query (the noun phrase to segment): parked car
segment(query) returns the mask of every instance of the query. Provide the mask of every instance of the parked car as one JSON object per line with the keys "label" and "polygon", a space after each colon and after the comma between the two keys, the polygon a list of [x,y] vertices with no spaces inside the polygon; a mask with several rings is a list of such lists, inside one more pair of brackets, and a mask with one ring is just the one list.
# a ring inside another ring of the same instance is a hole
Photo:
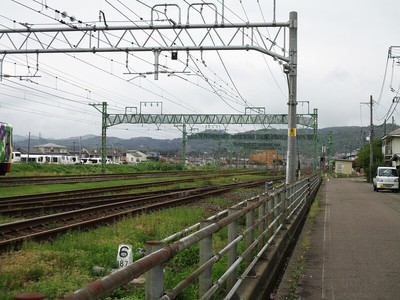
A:
{"label": "parked car", "polygon": [[373,187],[374,191],[378,191],[382,189],[392,190],[394,192],[398,192],[399,188],[399,177],[398,170],[394,167],[377,167],[377,172],[374,178],[373,179]]}

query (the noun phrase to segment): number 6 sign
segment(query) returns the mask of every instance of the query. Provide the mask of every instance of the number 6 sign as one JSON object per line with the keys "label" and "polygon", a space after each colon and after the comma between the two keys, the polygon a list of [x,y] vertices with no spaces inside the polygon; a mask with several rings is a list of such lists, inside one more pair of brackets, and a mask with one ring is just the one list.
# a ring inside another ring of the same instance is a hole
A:
{"label": "number 6 sign", "polygon": [[127,266],[133,262],[132,251],[132,246],[130,245],[126,245],[122,244],[120,245],[119,245],[117,258],[118,268],[123,268]]}

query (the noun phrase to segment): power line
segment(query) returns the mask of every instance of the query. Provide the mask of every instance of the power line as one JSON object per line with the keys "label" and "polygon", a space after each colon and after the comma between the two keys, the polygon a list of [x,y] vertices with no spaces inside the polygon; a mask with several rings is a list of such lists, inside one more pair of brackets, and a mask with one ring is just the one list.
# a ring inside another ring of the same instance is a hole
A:
{"label": "power line", "polygon": [[[128,82],[131,84],[152,94],[156,95],[177,105],[185,108],[190,110],[194,110],[186,105],[183,101],[179,100],[182,103],[177,103],[177,102],[170,99],[157,94],[152,91],[141,86],[135,84],[131,82]],[[104,69],[94,65],[86,61],[84,61],[76,57],[69,54],[64,54],[66,55],[74,58],[99,70],[101,70],[107,73]],[[53,19],[55,19],[50,16],[46,15],[39,11],[36,11],[31,8],[30,7],[20,3],[18,1],[14,1],[17,3],[32,10],[45,16]],[[155,85],[161,90],[172,96],[170,93],[161,88],[157,85],[150,81],[152,83],[151,84]],[[111,74],[113,76],[120,79],[126,81],[122,77]],[[53,9],[51,10],[59,12],[59,10]],[[46,8],[51,8],[48,6],[46,6]],[[98,54],[95,55],[102,57]],[[37,1],[33,0],[31,0],[35,2]],[[173,97],[177,99],[174,95]]]}
{"label": "power line", "polygon": [[[127,19],[134,23],[129,17],[120,10],[113,5],[107,0],[105,1],[109,4],[120,13]],[[201,73],[203,78],[205,79],[206,83],[210,85],[211,87],[211,81],[207,79],[207,78],[204,73],[199,70],[201,69],[196,65],[197,69],[197,71],[200,71]],[[119,0],[117,1],[122,4],[125,8],[134,14],[138,17],[142,18],[133,11],[126,5]],[[139,1],[136,1],[144,5],[149,8],[151,8],[151,7]],[[214,90],[214,93],[218,95],[220,97],[218,94],[219,93],[215,93],[215,89],[216,88],[212,87],[212,90]],[[190,54],[190,56],[193,62],[193,58]],[[222,100],[226,103],[226,102],[223,98]],[[152,36],[151,38],[154,40],[154,39]],[[186,1],[185,1],[186,3],[188,2]],[[178,40],[182,41],[180,39]],[[204,17],[203,20],[204,22]],[[181,41],[182,44],[183,46],[183,44]],[[230,107],[232,108],[231,105]],[[163,14],[165,14],[164,12]],[[240,93],[239,94],[240,96]]]}

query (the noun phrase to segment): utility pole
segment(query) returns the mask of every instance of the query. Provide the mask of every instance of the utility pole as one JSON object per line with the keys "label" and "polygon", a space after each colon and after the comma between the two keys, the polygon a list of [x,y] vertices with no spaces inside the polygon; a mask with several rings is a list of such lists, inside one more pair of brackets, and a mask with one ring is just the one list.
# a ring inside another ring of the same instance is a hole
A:
{"label": "utility pole", "polygon": [[314,117],[313,136],[313,142],[314,154],[313,171],[315,172],[317,171],[318,157],[318,117],[318,109],[314,109]]}
{"label": "utility pole", "polygon": [[372,183],[372,173],[373,155],[373,140],[374,136],[373,119],[373,98],[371,94],[370,96],[370,163],[369,167],[370,177],[370,181],[368,182]]}
{"label": "utility pole", "polygon": [[395,129],[394,125],[395,123],[394,116],[392,116],[392,127],[391,131],[394,131]]}
{"label": "utility pole", "polygon": [[288,147],[287,154],[286,177],[286,184],[293,184],[296,180],[296,129],[297,85],[297,12],[290,12],[289,29],[289,64],[284,66],[284,71],[288,76],[289,91],[288,108]]}
{"label": "utility pole", "polygon": [[359,104],[364,104],[369,105],[370,109],[370,132],[369,136],[370,148],[370,152],[369,171],[370,175],[369,182],[372,183],[372,174],[373,156],[373,142],[374,136],[373,117],[373,98],[371,94],[370,97],[370,101],[368,102],[362,102]]}
{"label": "utility pole", "polygon": [[385,137],[386,133],[386,125],[387,121],[385,118],[384,123],[383,134]]}

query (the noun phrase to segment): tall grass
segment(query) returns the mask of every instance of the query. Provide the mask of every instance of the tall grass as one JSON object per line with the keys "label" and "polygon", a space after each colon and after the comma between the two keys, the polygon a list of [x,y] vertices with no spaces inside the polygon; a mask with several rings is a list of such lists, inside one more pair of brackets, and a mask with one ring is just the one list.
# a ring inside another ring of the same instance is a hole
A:
{"label": "tall grass", "polygon": [[[0,299],[11,299],[18,294],[28,292],[37,292],[44,293],[51,299],[70,293],[99,278],[93,271],[93,267],[98,266],[105,269],[106,274],[117,267],[117,253],[119,244],[131,244],[134,250],[133,255],[135,260],[142,256],[139,249],[143,249],[146,241],[151,240],[159,240],[192,224],[198,222],[202,213],[201,209],[191,208],[190,207],[169,209],[151,214],[145,214],[132,218],[127,218],[109,226],[105,226],[93,231],[85,232],[72,232],[62,235],[53,242],[38,243],[29,241],[24,243],[20,251],[3,254],[0,258]],[[129,289],[129,293],[137,296],[143,300],[143,288]]]}
{"label": "tall grass", "polygon": [[[16,295],[28,292],[36,292],[43,293],[51,300],[70,293],[107,274],[117,267],[117,251],[120,244],[132,244],[134,260],[142,256],[139,250],[145,248],[145,242],[149,240],[160,240],[193,224],[215,213],[215,209],[220,210],[232,205],[232,202],[216,198],[212,198],[204,209],[202,205],[173,208],[148,214],[144,214],[122,220],[96,230],[84,232],[72,231],[59,237],[52,242],[37,243],[29,240],[23,244],[20,251],[6,253],[0,256],[0,299],[11,300]],[[165,272],[165,289],[171,288],[188,275],[197,266],[198,250],[195,246],[179,255],[166,265]],[[104,299],[144,299],[144,290],[143,286],[128,285],[117,290]],[[227,232],[222,231],[213,236],[215,248],[214,252],[219,251]],[[197,285],[191,285],[179,299],[196,299],[197,291]],[[220,275],[224,272],[226,264],[225,258],[214,266],[214,276]],[[195,184],[215,184],[215,181],[208,180],[204,181],[199,181]],[[95,266],[101,267],[104,271],[101,275],[93,270]],[[218,183],[231,182],[231,178],[217,180]],[[46,172],[53,168],[49,165]],[[243,178],[250,179],[248,175]],[[79,168],[83,166],[75,166]]]}

